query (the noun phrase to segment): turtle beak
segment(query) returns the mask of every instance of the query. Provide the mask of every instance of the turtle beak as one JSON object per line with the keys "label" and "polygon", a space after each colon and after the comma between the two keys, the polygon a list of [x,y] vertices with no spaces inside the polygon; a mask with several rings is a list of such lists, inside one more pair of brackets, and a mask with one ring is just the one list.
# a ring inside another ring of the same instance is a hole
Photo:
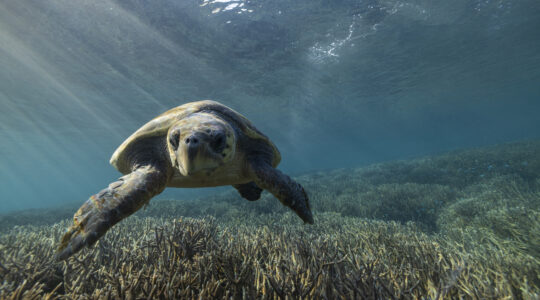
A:
{"label": "turtle beak", "polygon": [[188,176],[192,174],[193,172],[193,167],[191,167],[192,163],[191,165],[189,161],[185,156],[183,156],[179,159],[178,168],[179,172],[184,176]]}
{"label": "turtle beak", "polygon": [[183,166],[179,169],[182,175],[187,176],[191,175],[203,167],[204,164],[201,159],[207,151],[207,146],[203,136],[198,134],[194,134],[184,138],[180,146],[182,149],[183,155],[180,155],[180,159],[179,164]]}
{"label": "turtle beak", "polygon": [[178,169],[181,175],[182,174],[184,176],[188,176],[188,174],[185,168],[183,167],[184,163],[180,162],[178,162],[177,161],[176,166]]}
{"label": "turtle beak", "polygon": [[178,168],[180,172],[183,176],[189,176],[202,170],[212,169],[215,168],[221,164],[223,160],[223,156],[221,152],[216,152],[218,149],[222,151],[225,146],[225,141],[224,136],[216,136],[207,134],[207,133],[198,131],[189,134],[180,141],[177,154]]}
{"label": "turtle beak", "polygon": [[189,154],[187,155],[183,155],[179,157],[178,166],[178,168],[180,172],[183,176],[188,176],[193,174],[194,172],[194,165],[193,160],[189,159]]}

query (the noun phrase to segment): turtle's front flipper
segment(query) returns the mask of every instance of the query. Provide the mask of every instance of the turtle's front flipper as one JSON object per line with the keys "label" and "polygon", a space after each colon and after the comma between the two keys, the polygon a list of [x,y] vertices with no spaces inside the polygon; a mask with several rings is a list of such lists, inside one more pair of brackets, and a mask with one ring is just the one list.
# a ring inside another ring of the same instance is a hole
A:
{"label": "turtle's front flipper", "polygon": [[250,183],[232,185],[234,188],[238,190],[242,197],[250,201],[254,201],[259,200],[262,192],[262,189],[257,186],[254,182],[248,182]]}
{"label": "turtle's front flipper", "polygon": [[112,183],[106,188],[97,194],[90,197],[80,208],[74,215],[74,223],[67,231],[62,238],[56,258],[62,261],[77,252],[83,247],[93,245],[110,228],[124,218],[130,215],[139,209],[145,204],[154,196],[162,192],[166,185],[167,181],[167,175],[165,171],[158,167],[151,165],[139,167],[131,173],[122,177],[117,181]]}
{"label": "turtle's front flipper", "polygon": [[260,187],[267,190],[280,200],[282,204],[289,207],[306,223],[313,224],[314,222],[309,203],[309,199],[303,187],[292,179],[287,175],[269,165],[263,161],[257,161],[252,162],[252,170],[255,176],[255,182]]}

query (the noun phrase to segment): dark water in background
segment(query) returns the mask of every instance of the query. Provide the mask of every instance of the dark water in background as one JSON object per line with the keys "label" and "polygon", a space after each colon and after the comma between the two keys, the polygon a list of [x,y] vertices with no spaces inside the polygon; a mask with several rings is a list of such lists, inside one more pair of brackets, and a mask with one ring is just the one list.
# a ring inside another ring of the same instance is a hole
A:
{"label": "dark water in background", "polygon": [[[33,207],[46,207],[68,202],[82,202],[120,175],[107,161],[115,148],[136,129],[159,113],[188,101],[203,99],[217,100],[241,112],[276,142],[284,157],[280,168],[292,174],[313,170],[363,165],[374,162],[418,156],[453,149],[540,137],[540,3],[536,0],[506,1],[447,0],[389,1],[227,1],[87,1],[1,0],[0,8],[0,212]],[[186,191],[168,190],[162,197],[178,196]]]}

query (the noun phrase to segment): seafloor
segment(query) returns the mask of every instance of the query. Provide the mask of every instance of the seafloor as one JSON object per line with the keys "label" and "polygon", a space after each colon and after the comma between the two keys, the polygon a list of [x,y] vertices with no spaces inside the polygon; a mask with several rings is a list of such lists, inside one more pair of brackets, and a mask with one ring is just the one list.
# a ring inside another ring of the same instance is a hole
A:
{"label": "seafloor", "polygon": [[458,151],[438,156],[379,164],[363,168],[323,171],[296,177],[309,192],[316,225],[302,225],[300,219],[267,193],[257,202],[244,201],[233,191],[202,199],[177,201],[156,199],[144,210],[118,224],[92,248],[60,263],[53,261],[54,249],[77,206],[21,212],[0,216],[0,299],[71,298],[182,299],[196,298],[271,299],[404,299],[415,298],[538,299],[540,295],[540,141],[530,141],[487,148]]}

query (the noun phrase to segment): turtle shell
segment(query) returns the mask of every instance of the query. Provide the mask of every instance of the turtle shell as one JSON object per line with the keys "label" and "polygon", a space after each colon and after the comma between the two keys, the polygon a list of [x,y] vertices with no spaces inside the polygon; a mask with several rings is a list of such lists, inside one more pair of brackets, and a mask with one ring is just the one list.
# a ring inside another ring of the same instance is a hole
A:
{"label": "turtle shell", "polygon": [[272,164],[274,168],[279,164],[281,157],[277,147],[272,143],[268,137],[255,128],[248,119],[234,110],[218,102],[210,100],[199,101],[187,103],[169,110],[161,114],[144,125],[136,131],[121,144],[114,152],[109,163],[122,173],[126,174],[131,172],[131,167],[127,159],[129,152],[142,148],[134,147],[144,141],[155,142],[152,138],[159,137],[166,138],[170,127],[180,120],[198,112],[211,112],[222,118],[228,122],[234,122],[235,127],[240,131],[239,133],[250,139],[262,140],[270,146],[273,150],[273,159]]}

